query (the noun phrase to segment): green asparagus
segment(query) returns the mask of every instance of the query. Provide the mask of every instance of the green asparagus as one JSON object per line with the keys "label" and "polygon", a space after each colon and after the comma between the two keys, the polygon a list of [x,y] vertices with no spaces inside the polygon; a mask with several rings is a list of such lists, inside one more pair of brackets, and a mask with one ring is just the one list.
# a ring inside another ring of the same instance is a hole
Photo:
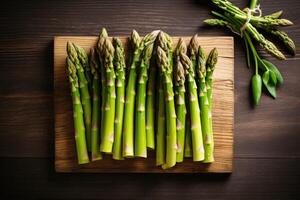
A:
{"label": "green asparagus", "polygon": [[114,48],[111,42],[108,38],[105,38],[102,50],[100,53],[103,60],[102,59],[103,66],[105,70],[105,95],[103,99],[104,101],[104,107],[102,134],[102,138],[100,148],[101,152],[110,153],[112,153],[112,149],[114,140],[114,130],[115,108],[115,101],[116,97],[115,90],[115,75],[113,62],[114,54]]}
{"label": "green asparagus", "polygon": [[122,150],[122,138],[123,116],[124,111],[125,95],[125,67],[126,69],[125,58],[124,49],[121,40],[118,38],[114,38],[113,40],[115,51],[114,63],[115,67],[116,79],[116,101],[115,112],[114,131],[115,131],[114,135],[113,154],[113,158],[117,160],[121,160],[123,159]]}
{"label": "green asparagus", "polygon": [[[165,164],[162,165],[162,168],[165,169],[173,167],[176,163],[176,151],[177,147],[176,142],[176,114],[175,110],[174,97],[172,79],[171,72],[172,74],[172,68],[170,65],[169,58],[167,57],[167,53],[159,46],[158,45],[157,52],[157,58],[158,65],[162,78],[165,98],[166,114],[165,113],[166,119],[166,128],[167,132],[166,141],[166,159]],[[163,34],[161,31],[160,36]],[[159,37],[159,40],[163,38]]]}
{"label": "green asparagus", "polygon": [[204,142],[205,156],[204,163],[209,163],[214,162],[214,153],[213,155],[214,149],[213,131],[212,116],[212,77],[213,73],[217,60],[218,54],[215,48],[211,51],[205,63],[205,55],[200,45],[198,53],[199,58],[198,59],[198,71],[197,69],[199,80],[199,88],[198,93],[199,91],[200,105],[201,123],[202,127]]}
{"label": "green asparagus", "polygon": [[131,35],[131,39],[134,52],[129,71],[128,84],[127,82],[126,93],[125,106],[124,115],[123,138],[123,156],[130,157],[134,156],[134,128],[135,98],[135,87],[137,76],[136,68],[140,62],[140,57],[143,50],[146,46],[153,44],[159,31],[154,31],[147,35],[141,40],[137,32],[134,30]]}
{"label": "green asparagus", "polygon": [[77,49],[75,45],[69,42],[67,44],[67,49],[68,55],[70,59],[74,64],[76,68],[79,83],[80,87],[80,92],[81,102],[83,107],[84,119],[86,131],[86,135],[87,147],[89,151],[90,149],[91,144],[90,146],[91,137],[90,132],[91,134],[91,117],[92,115],[91,100],[88,85],[87,79],[86,78],[84,69],[78,57],[78,54],[76,50]]}
{"label": "green asparagus", "polygon": [[73,114],[74,124],[75,134],[75,138],[77,153],[78,163],[80,164],[84,164],[89,162],[88,154],[87,149],[86,143],[85,130],[83,112],[80,95],[80,91],[79,90],[80,86],[78,78],[76,72],[77,70],[74,64],[71,60],[70,57],[67,57],[67,65],[69,80],[70,83],[73,106]]}
{"label": "green asparagus", "polygon": [[129,69],[128,82],[126,88],[126,92],[124,114],[123,133],[123,156],[126,157],[130,157],[134,156],[134,151],[133,147],[134,139],[134,112],[135,96],[135,92],[136,72],[136,68],[138,65],[140,57],[140,53],[141,39],[137,32],[133,29],[131,36],[131,40],[133,52],[132,58],[131,65]]}
{"label": "green asparagus", "polygon": [[156,165],[159,166],[164,164],[165,162],[165,154],[166,134],[166,125],[165,110],[164,93],[163,88],[162,77],[163,76],[159,75],[158,90],[158,103],[157,108],[158,106],[157,116],[156,143]]}
{"label": "green asparagus", "polygon": [[150,65],[150,61],[152,54],[154,44],[152,43],[151,43],[143,49],[143,51],[141,55],[141,61],[140,66],[138,70],[139,71],[137,79],[137,90],[136,103],[135,124],[135,156],[139,157],[143,157],[146,158],[147,156],[147,152],[146,131],[146,116],[145,112],[146,96],[146,85],[148,81],[148,69]]}
{"label": "green asparagus", "polygon": [[[155,63],[156,61],[154,56],[151,61],[149,71],[149,78],[147,87],[146,100],[146,137],[147,147],[151,149],[155,149],[155,108],[156,90],[155,92],[156,78],[157,68]],[[155,54],[155,51],[152,53]]]}
{"label": "green asparagus", "polygon": [[102,156],[100,152],[100,146],[99,142],[100,134],[99,128],[100,130],[99,124],[100,120],[99,115],[100,117],[100,101],[99,103],[100,97],[100,79],[98,71],[99,71],[99,66],[97,60],[96,54],[94,49],[92,47],[90,54],[89,64],[91,68],[92,78],[92,120],[91,141],[91,153],[92,159],[93,161],[102,159]]}
{"label": "green asparagus", "polygon": [[186,117],[185,96],[185,74],[184,69],[180,61],[178,61],[175,68],[175,93],[176,111],[177,119],[176,123],[177,133],[177,156],[176,161],[178,162],[182,162],[183,160],[184,154],[185,134],[185,125]]}
{"label": "green asparagus", "polygon": [[103,28],[100,33],[99,35],[99,39],[97,45],[97,51],[99,59],[99,63],[101,82],[101,97],[103,97],[99,100],[101,100],[101,118],[100,123],[101,131],[100,140],[102,140],[103,132],[103,126],[104,118],[103,120],[104,114],[104,105],[105,101],[104,100],[106,88],[105,83],[106,85],[105,75],[104,62],[101,53],[103,51],[105,38],[109,37],[105,28]]}
{"label": "green asparagus", "polygon": [[193,160],[196,161],[202,161],[204,158],[204,151],[202,134],[201,125],[201,119],[199,113],[200,112],[198,99],[197,90],[197,86],[194,78],[195,76],[191,60],[190,60],[186,54],[182,53],[181,54],[181,61],[183,65],[185,71],[188,88],[189,108],[190,114],[190,118],[191,134],[192,138]]}
{"label": "green asparagus", "polygon": [[[279,70],[275,67],[274,69],[271,62],[271,67],[262,60],[255,49],[253,42],[254,40],[271,55],[281,60],[286,59],[285,57],[273,43],[265,38],[264,35],[259,32],[259,30],[263,30],[264,32],[272,35],[284,44],[289,53],[295,56],[296,48],[294,42],[284,31],[278,29],[278,26],[286,26],[294,24],[286,19],[281,19],[282,11],[278,11],[268,15],[262,16],[262,12],[259,6],[259,0],[250,0],[249,7],[243,10],[240,9],[227,0],[211,0],[214,4],[223,11],[223,14],[213,11],[212,14],[220,19],[209,19],[204,21],[207,25],[215,26],[228,27],[232,32],[241,36],[245,43],[247,59],[247,66],[253,68],[254,74],[252,78],[252,91],[253,101],[255,105],[258,105],[260,99],[262,88],[260,87],[264,86],[272,97],[276,98],[276,86],[279,84],[277,79],[281,79],[281,76],[277,77]],[[262,81],[260,77],[266,77],[262,79]]]}

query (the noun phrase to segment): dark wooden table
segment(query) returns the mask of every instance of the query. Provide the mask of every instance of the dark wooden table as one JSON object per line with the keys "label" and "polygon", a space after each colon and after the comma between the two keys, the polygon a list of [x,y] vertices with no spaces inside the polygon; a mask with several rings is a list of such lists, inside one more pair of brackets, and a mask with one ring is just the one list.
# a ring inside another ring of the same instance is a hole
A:
{"label": "dark wooden table", "polygon": [[[299,50],[295,57],[288,57],[288,61],[280,62],[261,52],[265,56],[278,65],[285,79],[284,85],[278,90],[278,100],[272,100],[269,96],[263,95],[261,105],[254,110],[249,102],[249,80],[251,75],[245,64],[245,58],[242,44],[238,37],[235,38],[235,114],[234,171],[231,175],[209,174],[86,174],[56,174],[54,168],[53,90],[53,37],[57,35],[97,35],[101,27],[106,27],[111,35],[128,35],[133,28],[144,34],[155,29],[162,29],[173,35],[192,35],[196,33],[202,36],[231,35],[219,29],[202,27],[202,21],[210,16],[209,11],[211,10],[206,1],[179,0],[153,1],[60,1],[4,1],[0,7],[0,180],[1,184],[0,195],[6,197],[59,198],[86,199],[90,198],[117,199],[292,199],[300,198],[299,192],[300,186],[300,90],[299,83],[300,79]],[[291,19],[296,25],[285,29],[298,45],[300,45],[300,2],[296,0],[275,1],[262,1],[263,12],[268,13],[280,9],[284,10],[284,17]],[[235,1],[242,8],[248,1]]]}

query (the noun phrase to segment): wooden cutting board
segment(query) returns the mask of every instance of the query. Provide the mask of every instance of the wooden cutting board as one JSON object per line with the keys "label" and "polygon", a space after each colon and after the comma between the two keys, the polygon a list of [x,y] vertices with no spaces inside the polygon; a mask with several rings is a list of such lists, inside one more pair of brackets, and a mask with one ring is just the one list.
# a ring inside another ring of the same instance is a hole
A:
{"label": "wooden cutting board", "polygon": [[[57,172],[98,172],[109,173],[113,172],[134,173],[160,173],[164,172],[179,173],[195,173],[199,172],[224,173],[228,173],[232,172],[233,151],[233,133],[234,111],[234,50],[232,37],[199,37],[198,41],[205,50],[206,54],[214,47],[218,48],[219,55],[218,62],[214,73],[213,92],[213,123],[215,146],[215,162],[211,164],[205,164],[197,162],[193,162],[190,158],[172,168],[167,170],[163,170],[159,167],[155,166],[155,153],[150,151],[147,159],[139,158],[132,158],[121,161],[112,160],[110,155],[105,155],[103,160],[98,161],[83,165],[78,165],[76,155],[74,135],[72,111],[72,104],[68,79],[66,72],[65,62],[67,54],[66,51],[66,44],[68,40],[81,46],[88,52],[96,43],[98,39],[93,36],[89,37],[83,36],[78,37],[66,36],[57,36],[54,40],[54,84],[55,128],[55,168]],[[120,37],[127,48],[128,45],[128,37]],[[187,45],[192,37],[183,37]],[[177,43],[179,37],[173,37],[174,47]]]}

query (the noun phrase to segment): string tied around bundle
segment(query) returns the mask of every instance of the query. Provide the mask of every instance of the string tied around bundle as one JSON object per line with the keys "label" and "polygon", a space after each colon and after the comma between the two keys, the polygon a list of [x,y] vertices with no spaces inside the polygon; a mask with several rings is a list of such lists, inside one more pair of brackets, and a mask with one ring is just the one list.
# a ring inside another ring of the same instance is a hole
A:
{"label": "string tied around bundle", "polygon": [[242,38],[243,36],[243,31],[247,28],[249,23],[250,23],[252,16],[254,16],[261,17],[262,15],[262,11],[259,4],[255,8],[251,9],[247,7],[248,8],[243,9],[244,12],[246,12],[246,16],[247,16],[246,20],[242,27],[240,29],[240,34]]}

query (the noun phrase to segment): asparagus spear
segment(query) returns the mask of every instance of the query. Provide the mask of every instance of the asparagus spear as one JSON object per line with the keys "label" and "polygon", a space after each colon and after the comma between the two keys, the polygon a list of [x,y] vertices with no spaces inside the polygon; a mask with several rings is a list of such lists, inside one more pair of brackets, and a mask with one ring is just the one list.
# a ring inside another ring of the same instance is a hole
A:
{"label": "asparagus spear", "polygon": [[89,160],[87,150],[85,134],[85,128],[84,124],[83,111],[80,97],[79,86],[79,82],[78,78],[76,74],[76,68],[74,64],[71,60],[70,57],[67,57],[67,66],[70,85],[73,104],[73,114],[74,124],[75,134],[75,138],[77,153],[78,163],[80,164],[84,164],[89,162]]}
{"label": "asparagus spear", "polygon": [[198,38],[197,34],[193,36],[189,44],[188,51],[190,60],[191,60],[194,71],[195,71],[195,68],[197,64],[197,59],[198,47],[199,45],[197,41],[197,36]]}
{"label": "asparagus spear", "polygon": [[166,137],[165,110],[164,94],[163,87],[162,79],[161,75],[159,75],[158,90],[158,104],[157,124],[156,144],[157,142],[156,149],[156,164],[157,166],[162,165],[165,163],[165,149]]}
{"label": "asparagus spear", "polygon": [[186,75],[186,79],[188,83],[188,91],[189,105],[191,128],[192,143],[193,155],[193,160],[196,161],[202,161],[204,158],[204,153],[203,142],[201,126],[201,119],[199,113],[200,112],[199,107],[197,91],[197,86],[194,78],[195,74],[193,69],[191,60],[183,53],[181,53],[181,61],[184,67]]}
{"label": "asparagus spear", "polygon": [[265,27],[261,27],[262,29],[276,37],[280,40],[282,41],[286,48],[289,52],[290,53],[293,55],[297,54],[296,53],[296,47],[293,41],[284,31],[273,28]]}
{"label": "asparagus spear", "polygon": [[[170,65],[170,63],[166,53],[160,46],[158,46],[157,51],[157,60],[161,75],[163,79],[164,93],[165,97],[166,111],[166,128],[167,132],[166,143],[166,162],[162,166],[163,169],[171,168],[171,167],[175,166],[176,162],[176,151],[177,147],[176,142],[176,114],[175,110],[174,97],[172,79],[171,72],[172,74],[172,68]],[[163,37],[159,37],[159,39],[163,39]],[[159,33],[162,34],[164,33]],[[165,41],[160,41],[163,42]]]}
{"label": "asparagus spear", "polygon": [[[200,67],[200,73],[201,73],[200,77],[202,77],[202,83],[204,80],[205,71],[206,69],[206,74],[205,79],[206,85],[204,85],[199,90],[205,92],[205,86],[207,90],[206,95],[207,100],[204,95],[202,102],[204,108],[203,113],[204,116],[205,114],[205,118],[203,119],[204,133],[205,158],[203,162],[208,163],[210,163],[214,161],[213,151],[214,149],[213,131],[212,114],[212,78],[215,67],[217,62],[218,54],[217,49],[215,48],[213,49],[212,49],[208,56],[206,63],[206,68],[205,70],[204,63],[205,62],[199,63]],[[204,55],[201,51],[201,49],[199,49],[199,56],[202,57],[202,61],[204,59],[203,55]],[[208,112],[206,110],[207,106],[208,108]],[[207,123],[207,121],[209,123],[209,127]],[[208,106],[207,104],[206,100],[207,101],[208,101]],[[207,118],[207,114],[208,116],[208,120]]]}
{"label": "asparagus spear", "polygon": [[133,29],[131,36],[131,40],[133,52],[133,56],[131,65],[129,71],[128,81],[126,89],[126,96],[125,101],[123,131],[123,156],[126,157],[133,156],[134,154],[133,144],[134,128],[134,109],[135,93],[136,71],[136,66],[138,65],[140,56],[140,45],[141,41],[140,37],[137,32]]}
{"label": "asparagus spear", "polygon": [[125,66],[126,68],[124,50],[122,43],[119,38],[114,38],[113,41],[115,49],[115,55],[114,60],[116,76],[116,109],[114,126],[115,132],[113,148],[113,158],[117,160],[119,160],[123,159],[122,150],[122,134],[123,118],[125,98]]}
{"label": "asparagus spear", "polygon": [[97,49],[99,60],[99,65],[100,63],[99,69],[100,67],[101,86],[101,118],[100,123],[101,131],[100,140],[102,140],[103,132],[103,126],[104,118],[103,120],[104,112],[104,105],[105,101],[104,100],[106,88],[105,83],[106,85],[105,75],[105,71],[103,63],[104,63],[101,52],[103,51],[105,38],[109,37],[108,36],[107,32],[105,28],[103,28],[100,33],[99,35],[99,39],[97,45]]}
{"label": "asparagus spear", "polygon": [[[73,43],[74,49],[75,47],[77,53],[78,59],[79,60],[82,67],[84,71],[88,86],[89,90],[89,93],[92,94],[92,78],[91,69],[89,65],[88,57],[84,49],[81,47],[74,44]],[[91,123],[87,123],[86,126],[87,147],[89,152],[91,152],[91,134],[92,128]],[[91,105],[92,107],[92,104]]]}
{"label": "asparagus spear", "polygon": [[213,146],[212,126],[211,121],[211,109],[209,108],[209,104],[208,100],[206,82],[205,78],[206,76],[206,60],[204,52],[202,48],[198,45],[197,40],[197,35],[195,35],[191,40],[189,48],[191,53],[191,55],[196,56],[197,54],[198,59],[194,59],[198,61],[195,65],[196,70],[196,81],[198,89],[198,96],[200,108],[201,126],[203,136],[205,157],[203,161],[205,163],[210,163],[214,161],[213,152],[214,147]]}
{"label": "asparagus spear", "polygon": [[[149,78],[147,87],[146,102],[146,137],[147,147],[151,149],[154,149],[155,147],[155,103],[156,93],[155,89],[156,79],[156,72],[155,57],[153,58],[152,56],[152,61],[150,62],[149,74]],[[152,53],[155,54],[155,52]],[[152,62],[153,61],[154,59],[154,62]]]}
{"label": "asparagus spear", "polygon": [[82,47],[74,45],[75,48],[77,52],[78,58],[84,70],[86,79],[87,79],[89,90],[91,94],[92,92],[92,78],[93,80],[90,64],[89,66],[89,61],[88,56],[84,49]]}
{"label": "asparagus spear", "polygon": [[[212,0],[213,3],[221,9],[229,13],[234,17],[238,19],[242,19],[244,22],[247,18],[247,14],[234,5],[230,2],[226,0]],[[290,21],[286,19],[270,18],[265,18],[256,16],[252,16],[250,20],[251,23],[254,24],[264,25],[271,26],[284,26],[291,25],[294,24]]]}
{"label": "asparagus spear", "polygon": [[139,69],[138,68],[139,72],[137,80],[137,92],[136,103],[135,124],[135,156],[142,157],[146,158],[147,156],[146,129],[146,119],[145,108],[146,98],[145,100],[146,94],[146,86],[148,79],[148,69],[150,64],[150,60],[152,55],[153,47],[153,43],[152,43],[147,46],[144,49],[141,56],[141,61]]}
{"label": "asparagus spear", "polygon": [[124,115],[123,138],[123,156],[128,157],[130,157],[134,155],[134,150],[133,146],[134,140],[134,118],[135,92],[135,87],[137,75],[136,71],[136,67],[137,67],[140,61],[140,56],[142,52],[142,51],[145,47],[146,46],[153,44],[158,33],[157,31],[154,31],[149,34],[148,34],[141,40],[138,34],[134,29],[131,35],[131,39],[134,51],[131,65],[129,71],[128,83],[126,89],[126,95]]}
{"label": "asparagus spear", "polygon": [[[214,152],[214,146],[212,120],[211,116],[212,108],[212,99],[211,101],[212,96],[211,94],[212,88],[209,93],[207,92],[206,77],[206,58],[203,50],[200,45],[199,47],[198,52],[198,60],[197,71],[199,79],[198,80],[199,84],[198,82],[199,87],[198,94],[200,101],[200,106],[201,122],[204,141],[205,156],[204,163],[210,163],[214,161],[213,150]],[[215,61],[217,60],[210,58],[209,57],[208,62]],[[208,66],[215,65],[214,63],[207,63]],[[210,55],[211,56],[217,56],[215,53]],[[211,89],[213,85],[210,85]],[[212,50],[213,52],[216,50]]]}
{"label": "asparagus spear", "polygon": [[89,91],[88,84],[85,74],[85,72],[79,60],[75,45],[69,42],[67,44],[67,52],[70,59],[75,66],[77,70],[77,74],[80,87],[80,92],[81,102],[83,107],[84,119],[86,130],[86,135],[87,147],[89,151],[90,149],[90,143],[91,139],[90,135],[91,131],[91,118],[92,112],[90,95]]}
{"label": "asparagus spear", "polygon": [[185,135],[185,125],[186,117],[185,96],[185,78],[184,69],[180,61],[176,63],[175,74],[175,93],[176,111],[177,119],[176,123],[177,133],[177,156],[176,161],[178,162],[182,162],[183,160],[184,153]]}
{"label": "asparagus spear", "polygon": [[96,56],[95,50],[92,48],[90,53],[90,57],[89,61],[91,69],[92,77],[92,93],[93,97],[92,98],[92,120],[91,141],[91,148],[92,160],[98,160],[102,159],[102,156],[100,152],[99,135],[100,137],[99,129],[99,125],[100,119],[99,121],[100,109],[100,102],[99,104],[100,96],[100,85],[99,74],[98,72],[99,68]]}
{"label": "asparagus spear", "polygon": [[[186,158],[192,157],[192,146],[191,131],[190,114],[189,108],[188,105],[186,109],[187,111],[186,117],[185,130],[185,138],[184,153],[184,157],[188,157]],[[188,96],[186,92],[186,104],[188,104],[188,100],[189,101],[187,96]]]}
{"label": "asparagus spear", "polygon": [[115,75],[113,63],[114,53],[114,48],[111,42],[108,38],[105,38],[103,47],[101,53],[102,60],[103,66],[105,70],[105,89],[103,119],[102,138],[100,148],[101,152],[110,153],[112,153],[112,148],[114,140],[114,129],[115,107],[115,101],[116,97],[115,90]]}
{"label": "asparagus spear", "polygon": [[206,73],[207,91],[207,96],[209,104],[209,108],[211,111],[212,107],[212,78],[215,67],[217,62],[218,54],[217,49],[215,48],[213,49],[212,49],[208,56],[206,63]]}
{"label": "asparagus spear", "polygon": [[184,152],[185,138],[186,116],[185,95],[185,73],[184,69],[180,60],[180,54],[182,53],[186,53],[186,47],[183,43],[183,39],[180,39],[178,43],[175,52],[176,59],[175,57],[176,64],[174,69],[175,99],[176,108],[177,122],[176,120],[177,128],[177,156],[176,161],[179,162],[183,162]]}

